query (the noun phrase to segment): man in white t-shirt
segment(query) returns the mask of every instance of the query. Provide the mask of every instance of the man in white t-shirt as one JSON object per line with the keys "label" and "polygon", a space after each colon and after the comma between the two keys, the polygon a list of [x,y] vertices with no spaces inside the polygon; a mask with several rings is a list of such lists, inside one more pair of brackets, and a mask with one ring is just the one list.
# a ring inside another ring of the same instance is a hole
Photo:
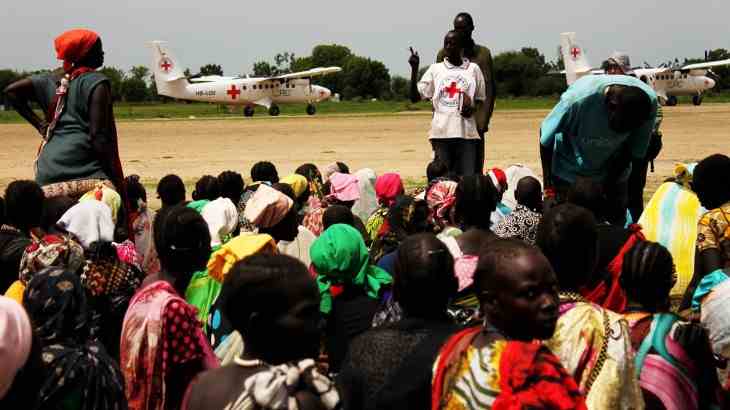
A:
{"label": "man in white t-shirt", "polygon": [[432,64],[420,80],[417,79],[420,60],[418,53],[411,50],[409,61],[412,70],[411,79],[411,100],[415,102],[422,98],[431,100],[433,105],[433,116],[429,136],[436,158],[445,162],[448,166],[450,173],[456,176],[473,175],[477,144],[479,137],[476,122],[473,116],[475,100],[484,101],[486,97],[485,81],[480,67],[463,57],[463,43],[460,33],[451,30],[444,38],[445,57],[443,62]]}

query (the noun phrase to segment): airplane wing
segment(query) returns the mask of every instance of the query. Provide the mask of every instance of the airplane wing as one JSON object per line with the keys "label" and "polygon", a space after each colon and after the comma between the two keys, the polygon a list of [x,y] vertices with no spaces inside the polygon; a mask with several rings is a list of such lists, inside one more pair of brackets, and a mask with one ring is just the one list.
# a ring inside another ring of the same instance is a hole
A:
{"label": "airplane wing", "polygon": [[251,83],[256,83],[265,81],[278,80],[287,80],[305,78],[309,78],[334,73],[342,71],[341,67],[319,67],[308,70],[299,72],[280,75],[279,76],[250,78],[242,77],[238,77],[235,79],[247,79],[251,81]]}
{"label": "airplane wing", "polygon": [[189,82],[194,83],[200,83],[220,81],[227,81],[236,79],[236,77],[228,77],[213,75],[209,76],[206,76],[192,77],[188,79]]}
{"label": "airplane wing", "polygon": [[721,60],[701,63],[691,64],[681,67],[681,71],[682,70],[708,69],[714,67],[721,66],[730,65],[730,58],[725,60]]}

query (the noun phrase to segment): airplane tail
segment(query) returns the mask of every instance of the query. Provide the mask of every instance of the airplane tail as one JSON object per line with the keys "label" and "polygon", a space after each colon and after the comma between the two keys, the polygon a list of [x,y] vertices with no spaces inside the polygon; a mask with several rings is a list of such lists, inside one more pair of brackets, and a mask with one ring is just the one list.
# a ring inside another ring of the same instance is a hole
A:
{"label": "airplane tail", "polygon": [[590,74],[592,70],[584,51],[576,42],[576,32],[567,32],[565,33],[561,33],[561,51],[565,67],[566,80],[569,86],[578,79],[587,74]]}
{"label": "airplane tail", "polygon": [[181,96],[184,92],[187,82],[186,78],[179,63],[164,45],[166,42],[158,41],[153,41],[148,44],[151,46],[153,57],[152,66],[158,94],[173,97]]}

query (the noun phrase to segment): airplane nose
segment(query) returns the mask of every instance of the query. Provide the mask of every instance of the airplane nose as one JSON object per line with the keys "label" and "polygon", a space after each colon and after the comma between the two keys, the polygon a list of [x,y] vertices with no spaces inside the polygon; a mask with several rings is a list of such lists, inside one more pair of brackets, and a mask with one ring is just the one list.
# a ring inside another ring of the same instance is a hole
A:
{"label": "airplane nose", "polygon": [[705,81],[705,85],[707,89],[713,89],[716,84],[715,80],[714,80],[710,78],[706,78]]}
{"label": "airplane nose", "polygon": [[328,89],[324,87],[318,87],[318,91],[319,97],[320,100],[324,100],[328,99],[331,95],[331,91]]}

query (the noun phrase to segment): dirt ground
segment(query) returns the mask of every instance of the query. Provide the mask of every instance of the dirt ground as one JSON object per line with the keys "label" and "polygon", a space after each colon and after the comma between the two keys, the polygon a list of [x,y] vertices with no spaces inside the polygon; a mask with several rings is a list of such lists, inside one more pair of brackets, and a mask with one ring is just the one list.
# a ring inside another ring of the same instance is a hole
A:
{"label": "dirt ground", "polygon": [[[421,113],[398,115],[364,115],[276,118],[266,117],[212,120],[207,119],[130,121],[118,123],[121,153],[126,174],[140,174],[145,182],[153,186],[158,179],[169,173],[176,173],[189,183],[204,174],[214,174],[227,169],[240,171],[248,182],[250,167],[258,160],[269,160],[276,164],[282,176],[293,171],[300,164],[311,161],[322,167],[336,160],[344,161],[354,170],[365,167],[374,168],[376,172],[395,171],[411,179],[423,178],[431,153],[427,138],[430,115]],[[663,179],[671,175],[674,163],[678,161],[695,161],[715,152],[730,153],[730,105],[706,105],[699,107],[689,106],[665,107],[664,131],[664,149],[656,162],[656,172],[649,175],[649,195]],[[521,163],[539,171],[539,159],[537,138],[539,126],[548,111],[496,111],[487,140],[487,165],[505,167],[514,163]],[[23,124],[0,125],[0,190],[13,179],[32,178],[32,161],[39,139],[31,127]]]}

